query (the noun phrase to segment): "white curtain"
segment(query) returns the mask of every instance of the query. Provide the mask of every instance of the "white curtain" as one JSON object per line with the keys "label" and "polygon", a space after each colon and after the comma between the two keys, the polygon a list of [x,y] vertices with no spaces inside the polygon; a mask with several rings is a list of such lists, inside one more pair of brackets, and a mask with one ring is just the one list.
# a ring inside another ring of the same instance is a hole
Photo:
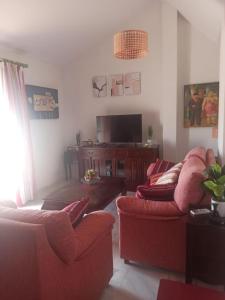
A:
{"label": "white curtain", "polygon": [[0,64],[0,200],[13,200],[19,207],[29,200],[33,200],[34,194],[34,182],[32,158],[32,152],[30,132],[25,90],[23,68],[16,64],[3,61]]}

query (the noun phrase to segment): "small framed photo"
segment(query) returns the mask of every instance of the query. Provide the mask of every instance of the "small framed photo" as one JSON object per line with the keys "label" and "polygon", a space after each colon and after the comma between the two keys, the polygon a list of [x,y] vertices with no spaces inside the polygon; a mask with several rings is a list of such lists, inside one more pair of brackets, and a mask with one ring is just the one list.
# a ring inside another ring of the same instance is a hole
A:
{"label": "small framed photo", "polygon": [[124,94],[127,95],[137,95],[141,94],[141,73],[139,72],[133,72],[131,73],[126,73],[124,77]]}
{"label": "small framed photo", "polygon": [[93,96],[96,97],[106,97],[107,95],[107,77],[105,76],[95,76],[92,78],[92,82]]}
{"label": "small framed photo", "polygon": [[124,93],[123,76],[123,74],[118,74],[116,75],[110,75],[109,79],[110,91],[111,96],[122,96]]}

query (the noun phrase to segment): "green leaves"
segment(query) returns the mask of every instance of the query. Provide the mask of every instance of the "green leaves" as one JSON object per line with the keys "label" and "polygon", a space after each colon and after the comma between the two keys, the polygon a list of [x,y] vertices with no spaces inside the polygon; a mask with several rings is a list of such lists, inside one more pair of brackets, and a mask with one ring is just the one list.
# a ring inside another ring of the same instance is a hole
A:
{"label": "green leaves", "polygon": [[[222,169],[220,165],[216,163],[216,164],[213,165],[208,167],[206,170],[206,174],[207,174],[209,178],[214,179],[218,179],[222,174]],[[223,176],[225,174],[224,172]]]}
{"label": "green leaves", "polygon": [[214,198],[221,201],[224,201],[225,193],[225,166],[221,167],[219,164],[215,164],[211,166],[210,166],[206,169],[204,173],[208,178],[203,182],[203,186],[212,196]]}

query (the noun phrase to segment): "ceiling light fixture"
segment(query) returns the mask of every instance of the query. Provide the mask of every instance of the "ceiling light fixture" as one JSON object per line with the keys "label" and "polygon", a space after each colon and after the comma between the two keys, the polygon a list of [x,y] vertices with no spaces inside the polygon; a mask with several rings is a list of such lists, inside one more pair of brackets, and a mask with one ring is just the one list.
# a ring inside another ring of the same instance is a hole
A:
{"label": "ceiling light fixture", "polygon": [[126,60],[141,58],[147,55],[148,51],[148,33],[142,30],[124,30],[126,31],[119,32],[114,35],[114,55],[116,58],[123,59],[128,59]]}

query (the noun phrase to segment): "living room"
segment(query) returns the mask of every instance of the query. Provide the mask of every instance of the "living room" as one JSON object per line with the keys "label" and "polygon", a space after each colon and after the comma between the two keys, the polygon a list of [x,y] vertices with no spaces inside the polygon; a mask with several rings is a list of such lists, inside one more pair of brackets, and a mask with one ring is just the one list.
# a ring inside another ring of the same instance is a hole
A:
{"label": "living room", "polygon": [[[225,156],[224,71],[225,62],[224,55],[225,40],[224,13],[224,2],[208,0],[194,1],[186,0],[150,0],[123,0],[118,4],[110,0],[105,3],[99,0],[74,3],[70,1],[53,3],[52,1],[33,1],[29,3],[23,0],[18,4],[5,0],[1,11],[2,29],[2,37],[0,41],[1,58],[29,65],[23,69],[25,85],[49,88],[58,90],[58,105],[59,117],[52,119],[33,119],[29,120],[32,145],[34,180],[34,199],[39,200],[45,195],[65,183],[65,174],[63,156],[65,150],[76,144],[76,134],[80,133],[80,140],[96,143],[96,116],[142,114],[142,144],[148,143],[148,127],[152,126],[154,143],[159,145],[159,158],[173,162],[182,161],[188,152],[195,147],[201,146],[208,150],[210,147],[223,165]],[[119,238],[117,222],[113,230],[114,251],[117,251],[112,282],[116,286],[111,290],[108,286],[102,299],[157,299],[157,290],[160,278],[166,278],[184,281],[184,277],[155,268],[127,266],[119,256],[118,244]],[[184,86],[220,82],[220,94],[218,116],[218,126],[184,128]],[[113,54],[113,37],[115,32],[137,28],[148,33],[148,54],[140,59],[118,59]],[[96,76],[105,76],[108,81],[111,75],[132,73],[137,71],[140,75],[140,93],[135,95],[110,96],[109,86],[105,97],[94,97],[93,92],[92,79]],[[115,201],[105,209],[117,217]],[[124,287],[119,282],[125,282],[123,277],[127,275],[130,270],[131,281]],[[78,178],[78,166],[76,162],[73,166],[73,176]],[[132,286],[132,280],[141,283],[135,292]],[[146,281],[147,289],[141,282]],[[68,295],[62,299],[70,299]],[[149,298],[145,297],[149,292]]]}

